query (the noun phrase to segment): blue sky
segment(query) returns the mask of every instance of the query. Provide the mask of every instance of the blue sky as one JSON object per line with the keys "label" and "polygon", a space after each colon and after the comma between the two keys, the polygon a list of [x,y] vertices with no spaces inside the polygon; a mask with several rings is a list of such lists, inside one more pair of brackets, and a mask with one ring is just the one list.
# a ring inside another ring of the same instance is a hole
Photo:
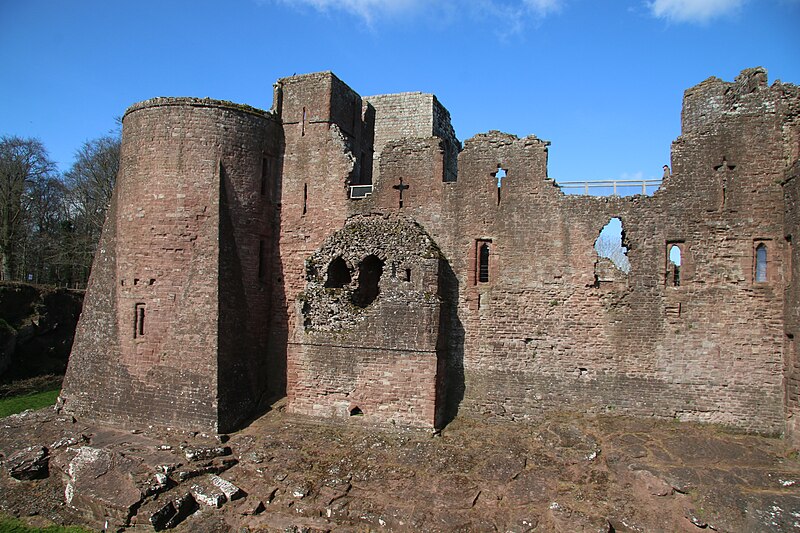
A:
{"label": "blue sky", "polygon": [[68,168],[79,145],[112,129],[116,118],[132,103],[156,96],[205,96],[270,108],[274,80],[296,73],[331,70],[362,95],[410,91],[433,92],[449,110],[460,140],[494,128],[521,136],[532,134],[551,141],[549,174],[557,180],[659,178],[672,142],[679,134],[682,91],[713,75],[730,81],[744,68],[761,65],[768,69],[770,79],[800,84],[800,0],[341,0],[119,1],[97,0],[0,0],[0,134],[39,137],[63,171]]}

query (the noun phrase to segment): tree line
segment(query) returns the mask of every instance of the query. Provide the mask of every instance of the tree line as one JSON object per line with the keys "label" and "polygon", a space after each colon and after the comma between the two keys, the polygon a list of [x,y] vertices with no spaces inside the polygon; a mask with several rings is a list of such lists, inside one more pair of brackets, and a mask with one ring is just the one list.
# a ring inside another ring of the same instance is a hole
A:
{"label": "tree line", "polygon": [[38,139],[13,136],[0,136],[0,280],[47,284],[77,288],[85,288],[119,167],[120,137],[117,132],[84,143],[76,153],[75,161],[66,172],[60,174],[43,144]]}

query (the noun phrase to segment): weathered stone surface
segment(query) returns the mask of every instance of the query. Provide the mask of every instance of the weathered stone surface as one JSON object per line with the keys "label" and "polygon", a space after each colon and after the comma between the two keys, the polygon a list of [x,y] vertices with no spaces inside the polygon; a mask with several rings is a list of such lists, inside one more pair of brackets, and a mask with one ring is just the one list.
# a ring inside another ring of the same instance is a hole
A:
{"label": "weathered stone surface", "polygon": [[72,458],[68,461],[64,473],[66,477],[65,498],[67,505],[86,514],[100,522],[109,519],[116,525],[127,525],[136,507],[143,500],[143,494],[133,481],[131,474],[138,465],[137,461],[118,453],[90,446],[82,446],[72,451]]}
{"label": "weathered stone surface", "polygon": [[[768,85],[764,68],[745,69],[732,83],[711,78],[685,91],[681,135],[671,146],[672,171],[655,194],[602,198],[565,195],[546,172],[550,142],[493,131],[476,135],[459,147],[445,110],[431,94],[385,95],[363,99],[329,71],[278,80],[272,112],[207,99],[159,98],[133,105],[124,116],[121,172],[91,278],[63,396],[66,411],[129,426],[148,424],[227,432],[264,408],[266,397],[287,395],[289,411],[364,423],[441,426],[458,414],[518,421],[565,409],[726,424],[768,434],[798,434],[800,386],[798,355],[798,167],[800,128],[800,87],[778,82]],[[596,253],[597,234],[613,219],[620,220],[629,268],[617,268]],[[350,185],[372,183],[370,195],[352,200]],[[674,250],[682,255],[678,270],[669,260]]]}
{"label": "weathered stone surface", "polygon": [[187,447],[184,451],[187,460],[194,462],[197,461],[204,461],[218,457],[230,455],[232,450],[227,446],[217,446],[215,447]]}
{"label": "weathered stone surface", "polygon": [[19,480],[30,480],[43,478],[49,475],[48,465],[49,461],[49,453],[47,448],[43,446],[30,446],[10,455],[4,462],[4,464],[10,476]]}

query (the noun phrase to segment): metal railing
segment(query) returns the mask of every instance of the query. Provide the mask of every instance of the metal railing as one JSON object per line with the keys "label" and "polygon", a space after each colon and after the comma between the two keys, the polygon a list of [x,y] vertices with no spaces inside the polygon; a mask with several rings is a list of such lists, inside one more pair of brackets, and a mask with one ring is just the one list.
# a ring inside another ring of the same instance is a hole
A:
{"label": "metal railing", "polygon": [[[566,194],[572,194],[591,195],[590,190],[605,189],[605,192],[601,192],[594,194],[597,196],[623,196],[635,194],[641,194],[646,195],[653,192],[661,186],[663,180],[657,179],[649,179],[645,180],[612,180],[590,181],[573,181],[555,182]],[[622,190],[625,194],[619,194]]]}
{"label": "metal railing", "polygon": [[354,185],[350,186],[350,199],[360,199],[365,198],[371,195],[373,188],[372,183],[367,185]]}

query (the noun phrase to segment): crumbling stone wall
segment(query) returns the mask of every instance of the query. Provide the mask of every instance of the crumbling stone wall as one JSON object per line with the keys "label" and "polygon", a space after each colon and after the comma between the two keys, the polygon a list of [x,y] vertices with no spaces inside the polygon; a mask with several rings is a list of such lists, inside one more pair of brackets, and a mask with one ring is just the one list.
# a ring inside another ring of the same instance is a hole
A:
{"label": "crumbling stone wall", "polygon": [[419,225],[402,217],[383,215],[365,215],[350,218],[342,229],[332,235],[306,262],[307,286],[297,301],[303,317],[302,332],[295,369],[297,378],[289,394],[289,405],[293,411],[313,415],[344,417],[357,415],[365,421],[429,427],[435,426],[444,417],[446,350],[442,349],[447,332],[441,327],[440,278],[446,275],[439,249]]}
{"label": "crumbling stone wall", "polygon": [[800,235],[800,159],[788,171],[783,185],[785,201],[785,229],[784,233],[785,249],[785,258],[784,262],[786,270],[785,287],[784,322],[785,333],[784,344],[785,397],[787,414],[787,433],[795,444],[800,444],[800,353],[798,349],[798,336],[800,332],[800,285],[796,280],[800,279],[800,249],[797,245],[797,240]]}
{"label": "crumbling stone wall", "polygon": [[[672,144],[672,174],[653,196],[597,198],[564,195],[547,174],[548,141],[491,131],[459,144],[443,106],[431,95],[408,93],[363,98],[328,71],[278,80],[272,115],[207,101],[166,99],[137,105],[125,117],[122,173],[94,269],[65,398],[73,411],[116,420],[228,427],[237,423],[233,412],[252,414],[260,396],[287,394],[291,411],[327,416],[363,415],[355,419],[427,426],[441,424],[457,412],[514,419],[562,409],[719,422],[768,433],[797,432],[797,281],[797,177],[789,168],[800,156],[800,93],[796,86],[777,82],[769,87],[764,69],[748,69],[731,83],[712,78],[685,92],[681,136]],[[603,226],[619,218],[630,269],[619,269],[593,247]],[[137,304],[146,304],[147,317],[160,317],[147,340],[132,339]],[[371,196],[351,200],[350,185],[372,183]],[[382,273],[371,291],[362,291],[361,271]],[[669,263],[671,249],[681,252],[680,268]],[[93,374],[110,377],[100,386]]]}

